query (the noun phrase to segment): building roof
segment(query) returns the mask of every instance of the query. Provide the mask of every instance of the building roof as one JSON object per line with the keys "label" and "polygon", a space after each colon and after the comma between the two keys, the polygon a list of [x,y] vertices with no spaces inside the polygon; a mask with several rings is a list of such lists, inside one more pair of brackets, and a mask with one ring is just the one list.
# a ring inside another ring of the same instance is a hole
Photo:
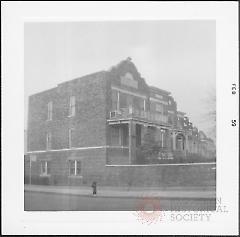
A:
{"label": "building roof", "polygon": [[183,116],[187,114],[185,112],[177,111],[177,115],[178,114]]}
{"label": "building roof", "polygon": [[93,73],[92,73],[85,75],[84,75],[80,77],[79,77],[66,81],[63,82],[58,84],[58,86],[65,85],[63,84],[73,83],[82,79],[84,79],[88,77],[95,76],[98,74],[106,73],[106,71],[102,71],[104,70],[100,71],[97,72]]}
{"label": "building roof", "polygon": [[49,92],[49,93],[55,90],[57,87],[52,87],[54,88],[47,89],[43,91],[37,92],[33,94],[32,94],[28,97],[37,96],[43,94],[45,94]]}
{"label": "building roof", "polygon": [[149,88],[153,91],[158,92],[162,94],[169,95],[171,94],[171,92],[158,88],[153,86],[149,86]]}

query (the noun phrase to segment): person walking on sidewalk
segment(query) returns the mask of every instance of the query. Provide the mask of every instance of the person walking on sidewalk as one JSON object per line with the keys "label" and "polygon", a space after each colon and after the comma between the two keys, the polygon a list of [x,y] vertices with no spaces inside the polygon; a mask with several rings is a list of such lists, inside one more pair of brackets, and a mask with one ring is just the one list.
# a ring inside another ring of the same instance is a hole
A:
{"label": "person walking on sidewalk", "polygon": [[96,195],[97,193],[97,185],[96,181],[93,181],[92,185],[93,191],[93,195]]}

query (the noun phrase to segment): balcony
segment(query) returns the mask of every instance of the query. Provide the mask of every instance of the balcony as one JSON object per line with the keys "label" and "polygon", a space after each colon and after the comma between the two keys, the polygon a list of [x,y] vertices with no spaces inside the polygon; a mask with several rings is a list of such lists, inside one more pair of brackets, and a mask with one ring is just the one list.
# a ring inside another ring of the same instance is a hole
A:
{"label": "balcony", "polygon": [[184,128],[183,124],[179,121],[177,121],[177,128],[182,130]]}
{"label": "balcony", "polygon": [[129,107],[131,108],[122,108],[118,111],[111,111],[110,114],[110,119],[116,119],[114,120],[123,119],[135,119],[144,120],[148,122],[162,124],[167,124],[168,122],[168,116],[157,113],[146,111],[140,110],[133,108]]}

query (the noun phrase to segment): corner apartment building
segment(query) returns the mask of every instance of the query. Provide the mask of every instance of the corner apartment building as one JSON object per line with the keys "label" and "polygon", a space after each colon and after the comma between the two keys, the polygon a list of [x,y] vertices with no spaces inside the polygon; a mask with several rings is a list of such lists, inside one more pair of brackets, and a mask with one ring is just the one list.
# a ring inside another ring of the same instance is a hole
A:
{"label": "corner apartment building", "polygon": [[[177,110],[177,104],[170,92],[148,85],[129,57],[107,71],[102,71],[69,81],[60,84],[55,88],[35,94],[29,97],[27,156],[25,163],[25,178],[29,175],[30,165],[32,181],[47,178],[51,184],[75,184],[87,182],[94,179],[104,180],[107,165],[134,165],[137,161],[137,149],[146,142],[146,134],[151,134],[162,150],[159,154],[159,159],[174,159],[180,156],[184,158],[196,154],[209,158],[214,156],[214,145],[206,144],[207,138],[203,132],[199,133],[198,129],[191,124],[186,114]],[[201,141],[199,134],[203,136]]]}

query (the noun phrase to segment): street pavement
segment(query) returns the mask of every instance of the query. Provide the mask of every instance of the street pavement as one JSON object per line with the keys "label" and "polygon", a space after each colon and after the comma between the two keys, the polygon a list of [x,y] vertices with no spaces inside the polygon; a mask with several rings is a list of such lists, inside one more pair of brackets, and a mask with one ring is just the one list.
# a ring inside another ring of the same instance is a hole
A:
{"label": "street pavement", "polygon": [[160,211],[164,210],[173,211],[210,211],[215,210],[216,204],[216,200],[211,198],[204,198],[206,199],[198,198],[179,199],[173,198],[162,198],[158,197],[151,199],[147,199],[136,197],[116,197],[90,196],[74,195],[45,192],[37,192],[25,191],[24,196],[24,210],[27,211],[138,211]]}
{"label": "street pavement", "polygon": [[[98,186],[97,191],[97,197],[107,197],[124,198],[122,197],[130,198],[153,197],[169,198],[180,199],[195,199],[193,198],[202,199],[214,199],[216,196],[216,192],[215,187],[166,187],[164,188],[156,187],[105,187]],[[55,186],[33,185],[25,185],[24,189],[26,193],[27,192],[33,192],[62,194],[84,196],[92,196],[92,188],[85,186]]]}

